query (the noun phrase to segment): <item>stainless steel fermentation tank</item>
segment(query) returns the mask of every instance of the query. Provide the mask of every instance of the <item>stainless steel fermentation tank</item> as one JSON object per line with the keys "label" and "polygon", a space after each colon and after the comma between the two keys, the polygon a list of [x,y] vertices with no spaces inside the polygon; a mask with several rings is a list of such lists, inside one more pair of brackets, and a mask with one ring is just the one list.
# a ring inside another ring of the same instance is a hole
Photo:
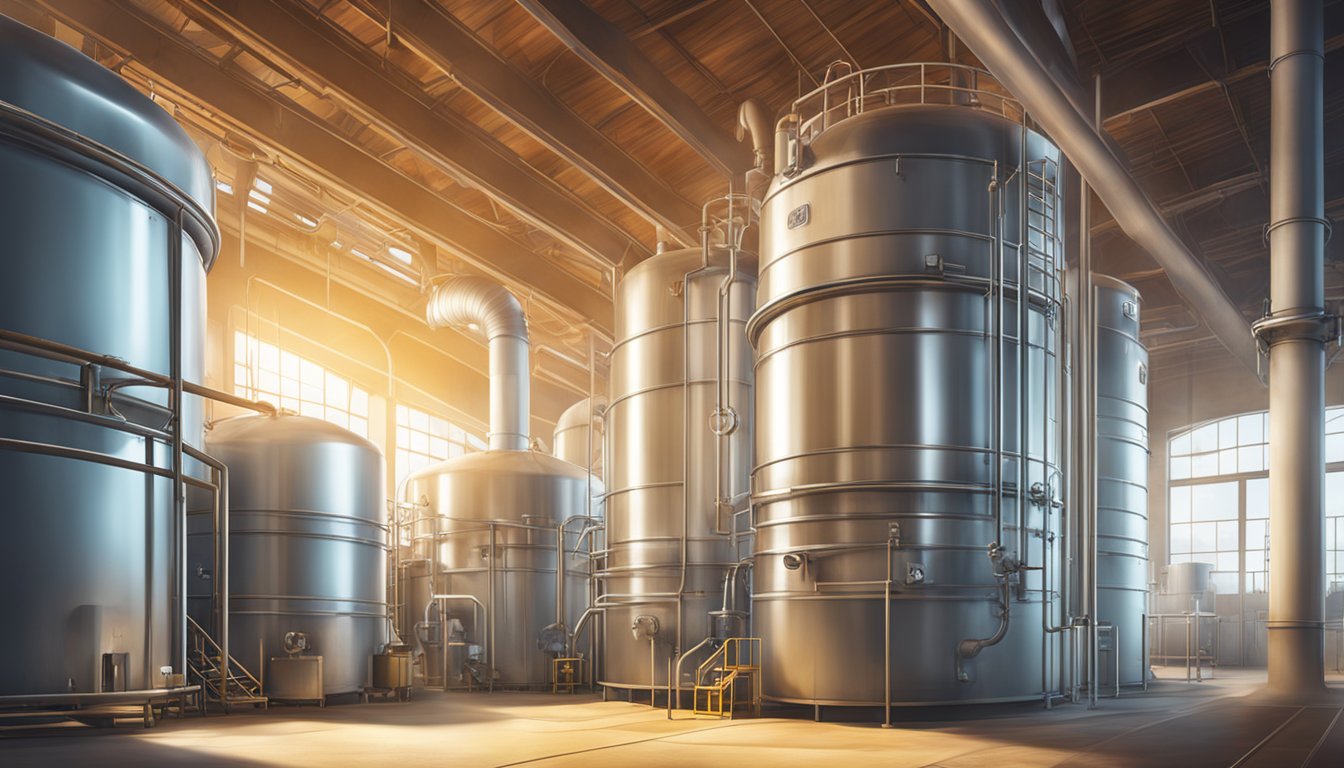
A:
{"label": "stainless steel fermentation tank", "polygon": [[596,478],[601,477],[605,442],[605,413],[607,406],[607,398],[600,396],[578,401],[565,410],[558,419],[552,435],[552,454],[558,458],[580,467],[591,468]]}
{"label": "stainless steel fermentation tank", "polygon": [[[171,379],[201,381],[204,340],[205,274],[218,252],[211,169],[199,149],[168,114],[117,76],[64,44],[0,15],[0,262],[0,329],[108,356],[98,365],[80,365],[72,354],[30,355],[8,338],[0,348],[0,489],[6,534],[0,541],[0,612],[7,626],[0,639],[0,696],[162,688],[162,666],[182,674],[183,627],[176,601],[176,546],[172,441],[150,436],[178,431],[187,447],[201,444],[202,408],[195,396],[183,398],[180,421],[169,423]],[[136,385],[132,367],[160,378],[157,386]],[[109,656],[117,674],[104,675]]]}
{"label": "stainless steel fermentation tank", "polygon": [[[596,585],[591,579],[593,553],[604,546],[604,524],[605,485],[601,478],[605,443],[605,415],[608,400],[604,396],[581,399],[561,413],[553,432],[552,451],[555,457],[583,469],[589,476],[588,496],[589,500],[588,513],[593,519],[567,533],[567,546],[572,554],[566,563],[567,586],[566,591],[566,623],[571,635],[585,628],[592,632],[594,625],[578,626],[584,614],[596,601]],[[583,637],[573,638],[587,656],[592,636],[585,632]]]}
{"label": "stainless steel fermentation tank", "polygon": [[854,72],[801,99],[779,125],[775,177],[763,201],[759,306],[747,330],[756,351],[756,452],[752,492],[756,529],[753,622],[764,643],[764,691],[767,698],[818,705],[924,704],[1037,698],[1059,686],[1060,632],[1044,632],[1062,621],[1060,553],[1058,547],[1060,481],[1061,195],[1057,186],[1059,150],[1026,125],[1019,110],[985,74],[944,64]]}
{"label": "stainless steel fermentation tank", "polygon": [[[402,636],[420,639],[423,668],[430,683],[467,684],[462,667],[472,646],[480,649],[473,663],[482,685],[537,686],[549,682],[549,652],[567,643],[568,621],[555,607],[569,602],[563,592],[587,590],[586,573],[580,570],[557,580],[557,563],[584,565],[588,555],[571,551],[582,524],[588,522],[589,486],[587,470],[530,448],[527,434],[529,357],[527,330],[521,306],[507,290],[485,279],[456,277],[440,285],[430,300],[428,315],[431,326],[477,327],[489,342],[491,419],[488,450],[451,459],[415,472],[405,482],[401,502],[411,513],[412,559],[402,564]],[[465,637],[453,641],[448,619],[460,620]],[[557,559],[562,529],[566,545],[563,559]]]}
{"label": "stainless steel fermentation tank", "polygon": [[[616,297],[616,339],[611,360],[610,404],[606,413],[607,436],[606,559],[599,560],[605,621],[602,685],[633,690],[667,686],[668,657],[687,652],[710,635],[743,634],[746,602],[730,531],[746,522],[734,512],[745,507],[753,425],[751,359],[744,328],[753,306],[755,259],[739,252],[735,260],[726,246],[661,252],[630,270],[618,286]],[[657,627],[652,642],[629,631],[637,623],[647,630]]]}
{"label": "stainless steel fermentation tank", "polygon": [[[229,546],[231,654],[253,674],[267,676],[266,659],[285,656],[284,639],[289,632],[304,633],[310,649],[306,654],[322,656],[323,692],[327,695],[357,692],[367,685],[369,659],[388,638],[385,592],[387,536],[382,453],[374,444],[348,431],[318,419],[286,414],[277,416],[245,416],[218,421],[206,435],[207,451],[229,468],[230,519]],[[214,566],[208,519],[195,513],[189,523],[189,585],[192,595],[209,594]],[[205,607],[193,599],[194,614]]]}
{"label": "stainless steel fermentation tank", "polygon": [[1112,277],[1094,276],[1096,316],[1097,404],[1097,556],[1098,622],[1111,624],[1119,645],[1099,655],[1100,684],[1104,691],[1115,685],[1115,653],[1119,658],[1119,681],[1121,685],[1143,684],[1146,675],[1145,618],[1147,610],[1148,552],[1147,483],[1148,456],[1147,351],[1139,338],[1140,296],[1133,287]]}

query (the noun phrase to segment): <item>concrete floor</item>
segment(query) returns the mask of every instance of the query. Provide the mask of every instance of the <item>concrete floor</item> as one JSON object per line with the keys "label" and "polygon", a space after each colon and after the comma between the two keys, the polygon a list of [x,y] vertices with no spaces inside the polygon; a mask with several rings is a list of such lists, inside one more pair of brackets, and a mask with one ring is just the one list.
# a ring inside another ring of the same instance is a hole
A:
{"label": "concrete floor", "polygon": [[1216,680],[1187,685],[1183,679],[1160,681],[1150,692],[1103,700],[1097,711],[1066,704],[1046,713],[1038,704],[897,711],[897,726],[889,731],[869,722],[812,722],[810,709],[767,711],[765,718],[728,721],[694,718],[685,712],[669,723],[664,710],[587,695],[565,696],[525,693],[453,694],[419,691],[410,703],[276,708],[272,711],[163,721],[157,728],[98,729],[74,726],[41,733],[0,731],[0,766],[397,766],[700,766],[938,766],[945,768],[1032,766],[1230,766],[1254,749],[1244,766],[1344,766],[1344,679],[1333,677],[1339,703],[1321,707],[1269,706],[1255,693],[1265,673],[1219,670]]}

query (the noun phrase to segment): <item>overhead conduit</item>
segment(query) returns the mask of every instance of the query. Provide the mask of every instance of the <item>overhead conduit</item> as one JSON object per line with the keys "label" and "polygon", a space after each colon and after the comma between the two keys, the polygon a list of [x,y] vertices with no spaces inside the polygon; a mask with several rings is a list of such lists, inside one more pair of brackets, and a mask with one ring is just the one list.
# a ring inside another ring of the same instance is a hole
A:
{"label": "overhead conduit", "polygon": [[1014,31],[1014,26],[993,0],[927,0],[934,11],[1012,93],[1071,160],[1115,218],[1122,230],[1160,264],[1174,287],[1226,349],[1259,376],[1260,353],[1246,318],[1225,294],[1216,280],[1166,223],[1161,214],[1136,183],[1128,169],[1093,128],[1089,117],[1080,111]]}

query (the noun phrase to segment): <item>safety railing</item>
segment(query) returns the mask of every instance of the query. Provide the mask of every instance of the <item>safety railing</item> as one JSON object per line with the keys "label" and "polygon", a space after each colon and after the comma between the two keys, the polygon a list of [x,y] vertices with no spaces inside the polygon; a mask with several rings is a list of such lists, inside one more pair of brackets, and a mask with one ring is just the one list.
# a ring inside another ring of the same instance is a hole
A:
{"label": "safety railing", "polygon": [[959,64],[928,62],[913,62],[856,70],[830,79],[814,90],[794,101],[791,112],[798,121],[797,136],[807,145],[835,124],[873,109],[890,106],[957,105],[989,111],[1016,122],[1023,120],[1024,109],[993,76],[981,69]]}
{"label": "safety railing", "polygon": [[[762,702],[761,659],[761,639],[752,637],[730,637],[696,669],[692,708],[694,713],[731,718],[740,705],[744,705],[751,714],[759,716]],[[739,687],[746,687],[745,698],[739,698]]]}
{"label": "safety railing", "polygon": [[[238,703],[268,707],[268,701],[264,694],[263,683],[233,656],[226,656],[218,643],[194,620],[187,616],[191,650],[187,659],[188,671],[192,679],[196,679],[208,698],[220,704],[226,711]],[[264,659],[259,659],[259,663],[264,663]]]}

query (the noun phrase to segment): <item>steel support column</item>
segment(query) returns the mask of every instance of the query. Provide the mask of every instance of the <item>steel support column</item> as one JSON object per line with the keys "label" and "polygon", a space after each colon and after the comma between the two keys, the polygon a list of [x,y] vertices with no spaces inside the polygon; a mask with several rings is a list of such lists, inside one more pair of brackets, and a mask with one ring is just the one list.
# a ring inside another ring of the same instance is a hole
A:
{"label": "steel support column", "polygon": [[1271,7],[1271,211],[1267,230],[1271,261],[1270,313],[1255,325],[1256,334],[1269,351],[1270,389],[1270,607],[1268,627],[1268,674],[1271,693],[1295,698],[1324,690],[1324,594],[1325,584],[1322,499],[1324,480],[1324,343],[1336,335],[1336,319],[1324,310],[1324,247],[1329,228],[1323,209],[1323,0],[1273,0]]}

